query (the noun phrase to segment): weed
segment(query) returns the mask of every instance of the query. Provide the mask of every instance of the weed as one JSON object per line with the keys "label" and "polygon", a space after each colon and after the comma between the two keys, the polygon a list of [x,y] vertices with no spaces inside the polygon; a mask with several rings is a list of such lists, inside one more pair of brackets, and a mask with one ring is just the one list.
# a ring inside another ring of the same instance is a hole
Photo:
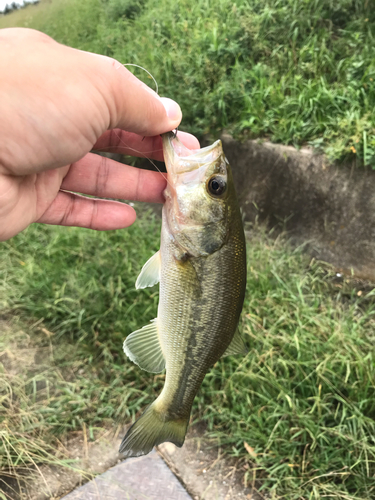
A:
{"label": "weed", "polygon": [[[179,102],[184,114],[182,126],[195,134],[216,133],[225,128],[238,137],[269,137],[272,141],[299,146],[307,143],[326,152],[331,159],[358,158],[358,165],[375,165],[375,59],[373,54],[375,17],[369,1],[345,0],[278,0],[198,1],[150,0],[135,3],[131,0],[53,0],[0,17],[0,26],[21,25],[40,29],[62,43],[114,57],[124,63],[134,63],[148,69],[158,81],[161,94],[170,96]],[[131,70],[152,86],[151,81],[141,70]]]}

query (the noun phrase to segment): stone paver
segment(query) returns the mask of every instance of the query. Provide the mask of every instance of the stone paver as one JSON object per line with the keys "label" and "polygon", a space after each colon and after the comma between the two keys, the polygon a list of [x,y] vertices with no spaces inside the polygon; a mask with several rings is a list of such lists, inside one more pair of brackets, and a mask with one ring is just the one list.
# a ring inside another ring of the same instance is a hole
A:
{"label": "stone paver", "polygon": [[125,460],[94,479],[83,486],[65,496],[60,500],[193,500],[159,455],[154,451],[147,456]]}

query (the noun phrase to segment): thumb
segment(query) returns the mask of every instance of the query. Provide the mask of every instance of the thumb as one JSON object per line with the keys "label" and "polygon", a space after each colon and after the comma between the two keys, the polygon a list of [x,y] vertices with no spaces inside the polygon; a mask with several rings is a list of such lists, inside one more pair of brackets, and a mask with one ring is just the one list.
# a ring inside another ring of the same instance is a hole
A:
{"label": "thumb", "polygon": [[168,98],[161,98],[151,89],[137,78],[119,62],[113,59],[104,56],[100,56],[104,61],[103,62],[109,65],[108,72],[110,77],[108,80],[110,88],[109,102],[110,118],[110,129],[115,128],[119,128],[145,136],[154,136],[177,128],[181,121],[182,115],[179,105],[174,101]]}

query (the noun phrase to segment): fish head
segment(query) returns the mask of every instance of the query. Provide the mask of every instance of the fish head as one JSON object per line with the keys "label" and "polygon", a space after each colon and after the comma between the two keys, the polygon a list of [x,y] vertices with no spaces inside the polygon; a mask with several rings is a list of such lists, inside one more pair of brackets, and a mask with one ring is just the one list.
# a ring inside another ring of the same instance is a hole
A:
{"label": "fish head", "polygon": [[163,135],[163,149],[168,177],[168,184],[164,193],[165,199],[164,207],[169,233],[183,254],[195,257],[212,254],[223,246],[227,238],[229,221],[228,216],[228,206],[233,185],[229,164],[224,154],[220,139],[210,146],[197,150],[190,150],[181,143],[176,135],[171,132]]}

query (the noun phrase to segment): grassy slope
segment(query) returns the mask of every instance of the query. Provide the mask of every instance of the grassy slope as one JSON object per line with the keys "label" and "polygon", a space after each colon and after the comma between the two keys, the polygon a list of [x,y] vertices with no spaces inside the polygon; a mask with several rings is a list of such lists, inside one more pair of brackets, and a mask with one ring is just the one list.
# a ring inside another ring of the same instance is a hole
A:
{"label": "grassy slope", "polygon": [[[273,489],[275,499],[322,498],[326,495],[341,499],[370,498],[375,497],[375,422],[375,369],[373,353],[375,316],[374,293],[368,290],[355,290],[346,282],[335,284],[332,275],[297,251],[292,252],[284,243],[257,236],[249,245],[249,281],[242,328],[250,353],[244,358],[226,358],[217,363],[205,380],[194,405],[193,421],[206,421],[208,432],[219,440],[228,452],[239,457],[246,473],[250,458],[244,446],[245,441],[257,452],[256,471],[250,469],[246,478],[251,483],[254,474],[264,487]],[[17,384],[16,392],[22,404],[13,402],[11,418],[6,404],[2,415],[8,419],[9,435],[2,435],[5,461],[29,461],[32,446],[35,459],[40,453],[40,439],[53,444],[54,437],[71,430],[121,422],[132,418],[154,398],[161,388],[164,379],[143,372],[123,358],[122,343],[126,335],[155,317],[158,298],[157,288],[141,291],[134,290],[135,279],[144,262],[158,247],[160,223],[151,213],[145,213],[135,226],[126,231],[99,233],[83,230],[34,226],[2,246],[0,266],[1,309],[43,322],[30,333],[42,343],[47,338],[40,327],[51,330],[58,376],[50,372],[48,390],[42,389],[36,398],[33,377]],[[11,398],[10,389],[2,395],[5,402]],[[9,454],[9,440],[15,449]]]}
{"label": "grassy slope", "polygon": [[[125,62],[137,62],[154,72],[163,93],[179,99],[185,113],[184,126],[198,132],[229,125],[238,131],[249,125],[255,134],[270,134],[273,139],[299,143],[306,140],[325,140],[333,155],[343,154],[353,145],[363,155],[371,155],[373,101],[371,33],[364,34],[374,24],[373,13],[367,13],[364,2],[262,2],[237,3],[219,2],[148,2],[148,8],[134,14],[135,20],[118,19],[114,1],[104,6],[97,0],[54,0],[0,18],[0,25],[27,25],[44,31],[64,43],[114,56]],[[206,420],[209,432],[225,445],[227,451],[241,458],[245,473],[249,458],[244,447],[245,441],[257,451],[257,471],[248,471],[247,480],[253,481],[253,474],[280,499],[315,498],[366,499],[375,497],[374,462],[374,305],[372,292],[359,294],[347,284],[334,285],[322,269],[278,242],[274,244],[258,238],[249,245],[249,285],[242,326],[250,352],[245,359],[229,358],[219,362],[207,377],[194,406],[194,420]],[[50,387],[34,394],[43,375],[27,374],[9,386],[7,376],[0,373],[1,397],[0,418],[7,421],[8,431],[1,433],[4,465],[41,460],[43,443],[54,444],[55,437],[85,424],[89,427],[131,418],[159,392],[163,379],[153,377],[124,361],[121,347],[124,336],[156,315],[157,290],[135,292],[133,283],[141,266],[158,247],[159,224],[149,213],[128,231],[102,234],[67,228],[34,227],[0,247],[0,308],[34,322],[43,320],[30,331],[34,341],[42,342],[45,337],[39,326],[54,332],[52,339],[56,352],[56,371],[45,375]]]}
{"label": "grassy slope", "polygon": [[[0,26],[25,25],[43,30],[61,42],[113,56],[122,61],[140,64],[153,73],[159,83],[161,93],[175,98],[181,104],[184,114],[183,126],[197,134],[227,128],[236,134],[252,136],[268,136],[274,141],[299,145],[308,142],[323,149],[333,158],[356,155],[367,164],[375,165],[375,71],[374,42],[375,14],[369,1],[347,0],[332,1],[320,0],[238,0],[235,4],[230,0],[211,1],[169,0],[80,0],[53,0],[0,18]],[[152,84],[145,74],[137,70],[137,75]]]}

